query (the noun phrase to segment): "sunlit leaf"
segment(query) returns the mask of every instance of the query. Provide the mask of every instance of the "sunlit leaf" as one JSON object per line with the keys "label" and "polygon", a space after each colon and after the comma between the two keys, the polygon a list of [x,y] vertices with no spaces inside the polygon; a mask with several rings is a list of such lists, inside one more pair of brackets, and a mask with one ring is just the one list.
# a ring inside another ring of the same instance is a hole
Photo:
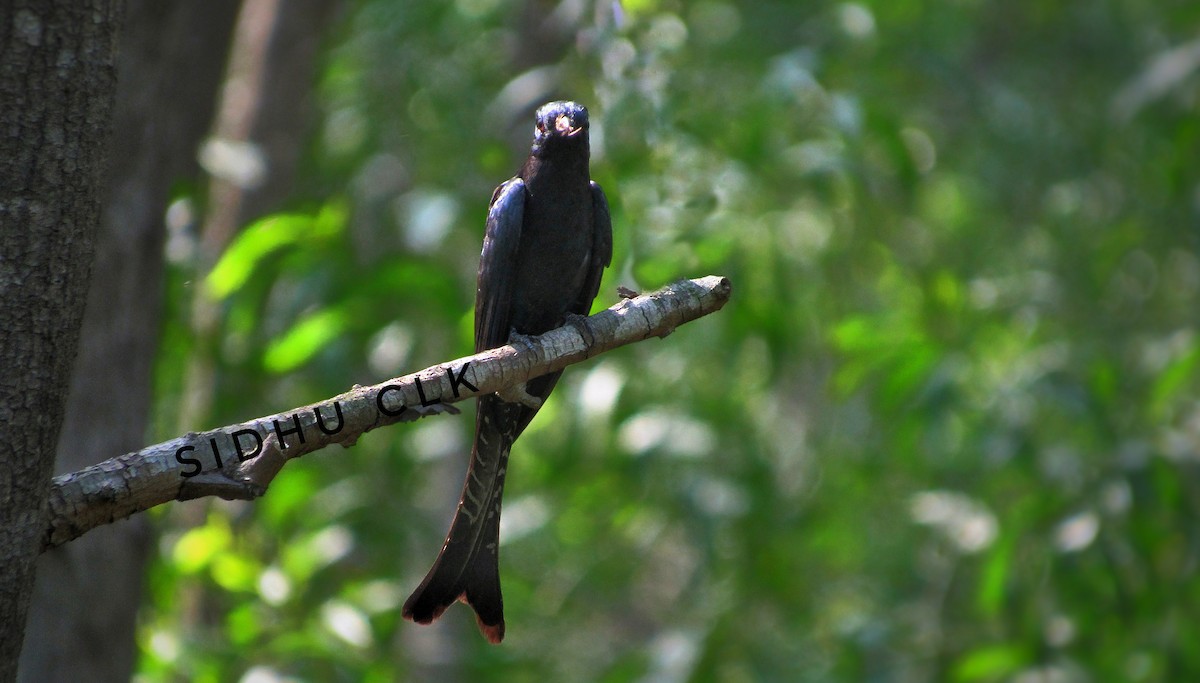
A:
{"label": "sunlit leaf", "polygon": [[238,646],[245,646],[253,642],[263,631],[263,626],[257,605],[253,603],[245,603],[231,610],[226,620],[226,631],[231,642]]}
{"label": "sunlit leaf", "polygon": [[346,312],[337,308],[328,308],[309,315],[299,321],[290,329],[270,344],[264,353],[263,362],[264,367],[271,372],[282,373],[288,372],[303,364],[341,334],[347,322]]}
{"label": "sunlit leaf", "polygon": [[243,286],[261,262],[285,246],[296,244],[313,232],[314,221],[312,216],[301,214],[278,214],[263,219],[249,226],[236,237],[210,272],[206,281],[208,292],[217,300],[223,299]]}
{"label": "sunlit leaf", "polygon": [[206,286],[210,295],[217,300],[223,299],[240,289],[261,264],[285,247],[293,245],[308,248],[321,248],[324,241],[338,234],[344,227],[346,219],[346,208],[339,203],[334,202],[325,205],[316,215],[288,213],[270,215],[253,223],[238,234],[225,251],[206,279]]}
{"label": "sunlit leaf", "polygon": [[250,591],[254,590],[260,571],[258,563],[252,558],[244,554],[227,551],[216,556],[212,561],[211,568],[213,579],[225,589],[233,591]]}
{"label": "sunlit leaf", "polygon": [[954,667],[954,680],[967,682],[1001,680],[1016,673],[1029,662],[1029,656],[1025,648],[1015,645],[994,645],[976,649],[961,657]]}
{"label": "sunlit leaf", "polygon": [[215,519],[212,523],[190,529],[182,535],[173,548],[172,558],[178,569],[184,573],[194,573],[205,568],[217,557],[228,549],[233,538],[227,525]]}

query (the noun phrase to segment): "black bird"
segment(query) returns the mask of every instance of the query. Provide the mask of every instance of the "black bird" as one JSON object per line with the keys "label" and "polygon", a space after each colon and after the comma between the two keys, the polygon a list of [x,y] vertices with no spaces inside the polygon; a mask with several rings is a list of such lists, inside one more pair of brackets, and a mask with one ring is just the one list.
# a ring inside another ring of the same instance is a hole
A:
{"label": "black bird", "polygon": [[[546,104],[536,112],[536,128],[531,152],[517,176],[498,186],[491,199],[478,274],[475,310],[475,351],[479,352],[508,344],[511,335],[538,335],[562,325],[569,315],[587,315],[599,288],[602,272],[612,259],[611,221],[606,198],[600,187],[589,179],[588,111],[578,103],[561,101]],[[457,599],[473,607],[482,633],[491,643],[500,643],[505,631],[498,561],[499,523],[502,491],[511,447],[552,391],[560,372],[538,377],[507,393],[479,397],[474,445],[462,494],[443,548],[427,576],[404,604],[403,616],[420,624],[431,623]]]}

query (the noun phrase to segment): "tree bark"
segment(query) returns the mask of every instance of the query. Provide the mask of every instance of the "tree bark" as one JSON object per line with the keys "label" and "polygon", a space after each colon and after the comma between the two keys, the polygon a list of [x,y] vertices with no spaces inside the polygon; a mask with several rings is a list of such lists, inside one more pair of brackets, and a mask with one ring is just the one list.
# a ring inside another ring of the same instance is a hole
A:
{"label": "tree bark", "polygon": [[[198,3],[182,0],[127,0],[127,19],[121,40],[110,169],[78,359],[75,364],[57,455],[56,472],[70,472],[98,462],[114,453],[134,450],[144,443],[151,406],[152,378],[162,303],[164,219],[172,182],[198,174],[196,151],[209,127],[239,0]],[[130,681],[135,661],[134,628],[151,533],[144,518],[125,525],[107,527],[75,543],[48,552],[40,557],[18,675],[20,681]],[[119,400],[96,400],[108,394],[119,394]]]}
{"label": "tree bark", "polygon": [[14,680],[44,525],[44,506],[86,299],[94,233],[100,217],[99,186],[108,140],[115,89],[115,47],[121,3],[116,0],[27,0],[0,4],[0,368],[0,506],[0,623],[0,681]]}

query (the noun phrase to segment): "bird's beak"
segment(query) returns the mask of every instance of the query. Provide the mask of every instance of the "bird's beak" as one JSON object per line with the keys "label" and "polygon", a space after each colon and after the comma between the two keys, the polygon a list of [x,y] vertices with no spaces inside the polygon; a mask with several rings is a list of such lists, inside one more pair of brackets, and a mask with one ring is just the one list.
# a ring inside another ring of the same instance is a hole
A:
{"label": "bird's beak", "polygon": [[582,127],[572,127],[572,122],[570,116],[566,114],[563,114],[558,117],[555,122],[555,127],[558,133],[559,133],[565,137],[571,137],[578,134],[582,129]]}

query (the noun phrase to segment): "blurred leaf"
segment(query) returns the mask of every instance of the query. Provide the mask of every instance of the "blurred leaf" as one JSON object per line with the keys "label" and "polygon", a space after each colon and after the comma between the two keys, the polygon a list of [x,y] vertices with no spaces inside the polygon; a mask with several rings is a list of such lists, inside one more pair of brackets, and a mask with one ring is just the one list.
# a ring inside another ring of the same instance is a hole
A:
{"label": "blurred leaf", "polygon": [[242,554],[231,552],[224,552],[214,558],[211,567],[214,580],[226,590],[235,591],[251,591],[255,589],[256,582],[261,570],[257,562],[252,558]]}
{"label": "blurred leaf", "polygon": [[1191,349],[1182,354],[1167,365],[1159,374],[1153,386],[1151,393],[1151,410],[1153,414],[1162,417],[1167,414],[1167,406],[1170,401],[1177,399],[1184,390],[1190,380],[1200,376],[1200,343],[1193,343]]}
{"label": "blurred leaf", "polygon": [[336,204],[328,204],[315,216],[307,214],[277,214],[265,217],[248,226],[235,237],[211,271],[206,280],[207,291],[214,299],[222,300],[240,289],[263,261],[285,247],[296,245],[314,246],[341,233],[346,219],[346,210]]}
{"label": "blurred leaf", "polygon": [[1013,551],[1013,543],[1002,538],[987,555],[982,571],[978,592],[978,604],[984,615],[991,618],[997,617],[1008,593]]}
{"label": "blurred leaf", "polygon": [[263,365],[269,372],[280,373],[289,372],[306,362],[333,340],[339,337],[347,323],[347,315],[342,309],[328,308],[305,316],[266,348],[263,359]]}
{"label": "blurred leaf", "polygon": [[271,495],[263,497],[258,503],[258,513],[276,529],[283,530],[285,521],[301,521],[306,517],[305,508],[308,502],[324,482],[314,469],[289,467],[282,470],[271,483]]}
{"label": "blurred leaf", "polygon": [[237,607],[230,612],[226,620],[226,632],[231,643],[240,647],[245,647],[253,643],[263,631],[260,617],[256,612],[256,604],[246,603]]}
{"label": "blurred leaf", "polygon": [[306,234],[311,233],[314,222],[311,216],[299,214],[281,214],[267,217],[249,226],[234,239],[209,274],[206,283],[209,293],[217,300],[223,299],[241,288],[261,261],[281,248],[300,242]]}
{"label": "blurred leaf", "polygon": [[184,533],[175,544],[173,550],[173,560],[178,570],[186,574],[192,574],[207,568],[213,560],[228,549],[232,541],[232,535],[229,528],[220,518],[213,517],[208,524],[191,529]]}
{"label": "blurred leaf", "polygon": [[1023,648],[1013,645],[994,645],[973,650],[960,658],[954,668],[954,681],[987,681],[1002,680],[1015,674],[1029,662],[1029,656]]}

